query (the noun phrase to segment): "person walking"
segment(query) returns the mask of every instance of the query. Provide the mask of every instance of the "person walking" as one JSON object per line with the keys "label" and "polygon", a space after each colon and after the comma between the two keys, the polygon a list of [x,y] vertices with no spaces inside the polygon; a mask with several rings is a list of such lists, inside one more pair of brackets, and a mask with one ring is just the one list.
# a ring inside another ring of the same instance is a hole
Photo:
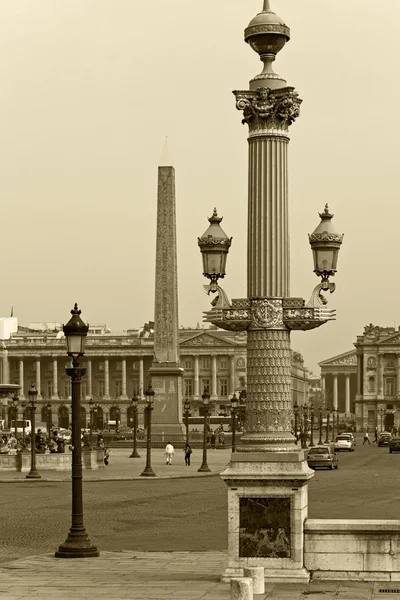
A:
{"label": "person walking", "polygon": [[214,432],[212,432],[211,434],[210,441],[212,450],[213,449],[215,449],[216,436]]}
{"label": "person walking", "polygon": [[375,430],[374,434],[374,438],[373,443],[378,443],[378,427],[376,427]]}
{"label": "person walking", "polygon": [[367,441],[370,446],[370,443],[368,429],[367,429],[364,434],[363,446]]}
{"label": "person walking", "polygon": [[190,466],[190,460],[192,451],[191,447],[189,443],[186,443],[185,446],[184,450],[185,456],[185,465]]}
{"label": "person walking", "polygon": [[175,454],[173,445],[169,442],[167,442],[167,444],[165,448],[164,454],[166,457],[166,463],[167,465],[171,465],[172,463],[172,456]]}

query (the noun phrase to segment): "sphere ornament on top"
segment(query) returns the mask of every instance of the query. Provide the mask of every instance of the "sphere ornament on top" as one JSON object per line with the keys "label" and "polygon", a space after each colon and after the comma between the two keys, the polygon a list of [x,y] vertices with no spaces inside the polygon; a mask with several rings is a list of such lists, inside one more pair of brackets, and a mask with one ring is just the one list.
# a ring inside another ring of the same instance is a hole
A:
{"label": "sphere ornament on top", "polygon": [[269,0],[264,0],[263,10],[252,19],[245,31],[245,40],[260,57],[264,64],[263,72],[250,81],[250,89],[254,90],[260,87],[270,87],[272,90],[287,86],[287,81],[273,71],[272,64],[275,59],[276,55],[290,39],[290,29],[278,15],[271,10]]}

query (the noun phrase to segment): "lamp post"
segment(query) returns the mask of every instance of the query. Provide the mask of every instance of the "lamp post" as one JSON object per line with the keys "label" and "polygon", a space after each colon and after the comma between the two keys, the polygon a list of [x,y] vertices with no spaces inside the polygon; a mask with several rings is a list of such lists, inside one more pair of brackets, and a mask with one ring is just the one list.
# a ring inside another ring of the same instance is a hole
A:
{"label": "lamp post", "polygon": [[184,405],[185,417],[186,437],[186,444],[189,444],[189,420],[188,422],[190,407],[190,403],[188,398],[186,398],[185,401]]}
{"label": "lamp post", "polygon": [[79,367],[79,358],[84,355],[86,338],[89,327],[83,321],[80,316],[81,312],[76,303],[71,311],[72,318],[63,327],[67,345],[67,353],[72,359],[72,367],[66,369],[67,375],[71,378],[72,388],[72,523],[66,541],[60,545],[58,551],[54,554],[58,558],[82,558],[99,556],[99,552],[96,546],[92,544],[85,529],[83,519],[82,456],[81,429],[81,378],[86,374],[86,369]]}
{"label": "lamp post", "polygon": [[339,426],[340,420],[339,411],[340,410],[336,409],[336,434],[339,435]]}
{"label": "lamp post", "polygon": [[26,478],[31,479],[37,479],[41,478],[41,477],[36,468],[36,455],[35,432],[35,421],[36,401],[38,393],[34,384],[33,383],[28,391],[31,422],[31,467],[30,471],[26,476]]}
{"label": "lamp post", "polygon": [[19,399],[17,395],[16,394],[13,398],[14,417],[15,433],[15,438],[17,441],[18,437],[18,429],[17,425],[18,417],[18,405]]}
{"label": "lamp post", "polygon": [[311,430],[310,437],[310,446],[313,446],[314,444],[314,409],[313,404],[310,404],[310,420],[311,418],[310,426]]}
{"label": "lamp post", "polygon": [[318,444],[321,445],[323,444],[323,438],[322,440],[323,432],[323,415],[321,407],[319,410],[319,439]]}
{"label": "lamp post", "polygon": [[308,447],[307,444],[308,421],[308,406],[306,405],[302,405],[303,415],[303,420],[302,418],[303,426],[303,430],[301,438],[301,447],[302,449],[306,449]]}
{"label": "lamp post", "polygon": [[238,400],[235,393],[234,392],[231,402],[232,425],[232,452],[233,454],[236,450],[236,412],[238,404]]}
{"label": "lamp post", "polygon": [[210,396],[207,387],[203,392],[202,396],[204,411],[204,420],[203,443],[203,456],[202,463],[197,472],[210,472],[211,470],[207,463],[207,442],[208,424],[209,404],[210,400]]}
{"label": "lamp post", "polygon": [[327,409],[327,415],[326,432],[326,436],[325,443],[329,443],[329,435],[330,417],[330,411],[331,410]]}
{"label": "lamp post", "polygon": [[93,447],[93,418],[94,402],[92,398],[90,398],[89,403],[89,439],[90,449],[94,448]]}
{"label": "lamp post", "polygon": [[332,413],[332,434],[331,441],[334,442],[335,440],[335,430],[336,414],[336,410],[337,409],[333,408]]}
{"label": "lamp post", "polygon": [[25,400],[24,399],[21,403],[22,410],[23,426],[23,427],[22,448],[24,449],[26,444],[25,443],[25,430],[26,412],[26,408],[27,404]]}
{"label": "lamp post", "polygon": [[137,438],[138,416],[138,403],[139,401],[137,396],[136,395],[132,398],[133,418],[133,449],[130,458],[140,458],[140,456],[137,450]]}
{"label": "lamp post", "polygon": [[299,407],[296,400],[294,407],[294,423],[295,443],[297,446],[298,440],[298,419]]}
{"label": "lamp post", "polygon": [[47,418],[48,434],[49,440],[51,437],[52,419],[52,406],[50,402],[48,402],[46,407],[47,409]]}
{"label": "lamp post", "polygon": [[147,424],[147,436],[146,459],[146,465],[144,470],[141,474],[141,476],[148,476],[152,477],[156,476],[151,466],[151,414],[153,409],[153,405],[154,397],[155,393],[150,383],[145,393],[146,398]]}

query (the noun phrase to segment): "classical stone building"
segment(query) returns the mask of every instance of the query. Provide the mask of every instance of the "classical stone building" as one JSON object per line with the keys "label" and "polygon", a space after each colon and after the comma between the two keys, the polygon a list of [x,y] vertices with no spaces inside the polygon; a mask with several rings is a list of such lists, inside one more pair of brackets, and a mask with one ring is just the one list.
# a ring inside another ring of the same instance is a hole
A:
{"label": "classical stone building", "polygon": [[[132,425],[131,397],[136,394],[144,400],[143,394],[150,380],[149,371],[153,361],[153,334],[151,328],[144,328],[141,333],[137,331],[114,333],[108,331],[104,324],[90,327],[86,348],[86,352],[82,364],[87,371],[82,383],[82,426],[87,426],[89,419],[89,400],[93,399],[97,406],[94,416],[95,424],[100,429],[106,426],[108,421],[118,420],[121,425]],[[66,353],[66,344],[61,331],[42,332],[20,328],[11,338],[2,342],[1,379],[2,383],[17,383],[21,385],[20,400],[28,399],[27,392],[31,384],[35,384],[39,392],[37,421],[45,423],[47,416],[47,403],[51,404],[52,424],[61,427],[69,427],[71,416],[71,383],[65,371],[69,359]],[[184,369],[183,382],[183,396],[190,399],[192,416],[202,415],[202,394],[205,388],[209,389],[211,397],[211,414],[215,415],[229,407],[232,392],[246,390],[246,334],[210,329],[179,329],[180,365]],[[292,352],[292,386],[293,398],[300,404],[308,401],[308,373],[300,353]],[[8,423],[13,417],[11,407],[2,406],[2,417]],[[143,405],[138,416],[143,425]]]}
{"label": "classical stone building", "polygon": [[327,400],[341,415],[349,417],[355,413],[355,401],[357,389],[357,364],[356,351],[352,350],[323,361],[319,363],[321,370],[321,391],[324,393]]}

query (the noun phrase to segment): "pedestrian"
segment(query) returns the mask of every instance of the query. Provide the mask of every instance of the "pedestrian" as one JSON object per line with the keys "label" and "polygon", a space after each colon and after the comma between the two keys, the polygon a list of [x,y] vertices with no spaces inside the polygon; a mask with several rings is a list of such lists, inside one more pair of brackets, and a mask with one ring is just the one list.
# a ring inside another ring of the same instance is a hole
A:
{"label": "pedestrian", "polygon": [[172,463],[172,457],[174,454],[174,448],[172,444],[168,441],[166,446],[165,449],[164,454],[166,457],[166,463],[167,465],[171,465]]}
{"label": "pedestrian", "polygon": [[211,434],[210,441],[212,450],[213,449],[215,449],[215,447],[216,437],[214,432],[212,432]]}
{"label": "pedestrian", "polygon": [[185,456],[185,465],[190,466],[190,460],[192,452],[192,451],[191,447],[189,443],[186,443],[185,446],[184,450]]}
{"label": "pedestrian", "polygon": [[376,427],[375,430],[374,434],[374,438],[373,443],[378,443],[378,427]]}
{"label": "pedestrian", "polygon": [[370,443],[368,429],[367,429],[364,434],[363,445],[364,445],[367,441],[370,446]]}

